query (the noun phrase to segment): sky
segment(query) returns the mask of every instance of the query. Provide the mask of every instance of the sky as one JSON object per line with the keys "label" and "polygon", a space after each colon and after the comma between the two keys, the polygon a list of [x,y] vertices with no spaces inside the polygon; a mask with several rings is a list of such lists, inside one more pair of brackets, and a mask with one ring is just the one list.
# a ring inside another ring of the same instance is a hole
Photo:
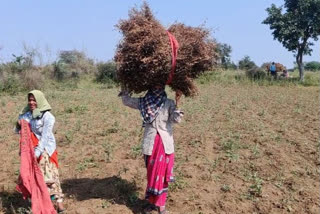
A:
{"label": "sky", "polygon": [[[31,49],[37,49],[41,54],[41,63],[49,63],[57,59],[57,53],[62,50],[71,50],[75,49],[86,52],[87,56],[97,61],[105,61],[112,60],[117,46],[122,36],[115,26],[120,19],[127,19],[130,8],[142,6],[142,0],[90,0],[56,0],[52,1],[36,0],[0,0],[0,62],[5,62],[13,59],[12,54],[19,55],[23,54],[24,48]],[[166,27],[175,22],[180,22],[195,27],[203,24],[211,30],[211,36],[219,42],[228,44],[232,46],[231,60],[236,63],[247,55],[259,66],[263,63],[272,61],[279,62],[292,69],[295,58],[293,53],[286,50],[278,41],[273,39],[272,33],[268,25],[260,24],[267,16],[266,8],[273,3],[279,6],[284,4],[283,0],[205,0],[148,0],[149,5],[157,19]],[[304,56],[304,61],[320,61],[320,44],[318,40],[313,47],[313,52],[311,56]]]}

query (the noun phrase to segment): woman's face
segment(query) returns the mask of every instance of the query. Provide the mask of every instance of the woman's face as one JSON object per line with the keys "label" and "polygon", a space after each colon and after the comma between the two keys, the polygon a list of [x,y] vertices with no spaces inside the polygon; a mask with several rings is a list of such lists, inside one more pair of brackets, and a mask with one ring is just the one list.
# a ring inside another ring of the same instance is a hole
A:
{"label": "woman's face", "polygon": [[37,103],[35,98],[34,95],[30,94],[28,97],[28,104],[31,111],[32,111],[37,108]]}

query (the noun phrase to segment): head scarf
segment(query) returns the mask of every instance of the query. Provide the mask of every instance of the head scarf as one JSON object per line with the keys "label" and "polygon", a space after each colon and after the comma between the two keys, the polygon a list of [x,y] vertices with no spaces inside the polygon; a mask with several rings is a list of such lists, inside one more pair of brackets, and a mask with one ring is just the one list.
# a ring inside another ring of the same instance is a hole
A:
{"label": "head scarf", "polygon": [[[34,96],[37,103],[37,107],[36,109],[32,111],[32,116],[34,119],[39,117],[41,116],[43,112],[51,110],[51,107],[46,99],[44,95],[41,91],[37,90],[33,90],[28,93],[28,99],[30,94],[31,94]],[[22,114],[23,114],[29,111],[31,111],[29,107],[29,105],[28,105],[19,113]]]}
{"label": "head scarf", "polygon": [[139,109],[143,119],[144,124],[145,123],[152,123],[153,121],[157,116],[167,97],[166,93],[164,89],[151,89],[153,90],[148,90],[147,94],[143,97],[139,99]]}

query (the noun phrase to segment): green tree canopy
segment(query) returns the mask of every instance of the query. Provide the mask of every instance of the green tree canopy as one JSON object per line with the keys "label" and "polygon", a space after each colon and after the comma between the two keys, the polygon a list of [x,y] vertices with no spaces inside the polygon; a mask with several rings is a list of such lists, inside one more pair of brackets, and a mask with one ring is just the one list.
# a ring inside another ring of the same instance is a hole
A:
{"label": "green tree canopy", "polygon": [[218,52],[221,65],[222,68],[228,69],[229,64],[231,64],[231,58],[230,60],[232,50],[231,46],[225,43],[218,43],[217,46],[217,52]]}
{"label": "green tree canopy", "polygon": [[269,25],[273,35],[275,39],[282,43],[284,47],[295,54],[297,63],[299,68],[300,80],[304,81],[303,55],[310,55],[312,51],[311,47],[313,44],[310,40],[312,39],[316,41],[320,34],[320,0],[285,0],[285,4],[283,6],[279,7],[273,4],[265,10],[268,12],[268,17],[261,23]]}
{"label": "green tree canopy", "polygon": [[320,62],[314,61],[309,62],[305,63],[305,68],[306,70],[315,71],[319,71],[320,69]]}
{"label": "green tree canopy", "polygon": [[247,70],[257,67],[255,63],[251,60],[249,56],[245,56],[244,58],[240,60],[238,65],[239,69],[243,70]]}

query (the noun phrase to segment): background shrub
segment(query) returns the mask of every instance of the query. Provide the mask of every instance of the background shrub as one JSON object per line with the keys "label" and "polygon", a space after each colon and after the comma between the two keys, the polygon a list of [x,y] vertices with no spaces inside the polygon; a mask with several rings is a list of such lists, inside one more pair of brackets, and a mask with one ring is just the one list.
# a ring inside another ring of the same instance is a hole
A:
{"label": "background shrub", "polygon": [[40,89],[44,86],[44,77],[40,69],[31,69],[24,71],[22,75],[20,75],[21,82],[22,84],[22,88],[27,90]]}
{"label": "background shrub", "polygon": [[320,62],[314,61],[310,61],[312,62],[307,62],[305,65],[305,70],[316,71],[320,70]]}
{"label": "background shrub", "polygon": [[6,71],[2,71],[0,77],[0,91],[2,92],[6,92],[10,94],[15,94],[21,90],[20,82],[18,74],[14,74]]}
{"label": "background shrub", "polygon": [[98,63],[97,66],[97,71],[95,75],[96,77],[96,81],[102,83],[116,83],[118,82],[116,74],[116,66],[115,62],[109,61],[111,62],[102,63]]}
{"label": "background shrub", "polygon": [[260,80],[265,79],[266,75],[266,73],[262,68],[254,67],[246,71],[246,75],[249,79],[254,80]]}
{"label": "background shrub", "polygon": [[318,72],[306,72],[305,75],[305,79],[303,83],[304,86],[319,86],[320,82],[320,76]]}
{"label": "background shrub", "polygon": [[255,63],[251,60],[249,56],[245,56],[244,58],[240,60],[238,64],[238,68],[242,70],[247,70],[257,67]]}
{"label": "background shrub", "polygon": [[53,65],[53,77],[57,80],[61,81],[66,79],[70,77],[71,76],[70,73],[71,75],[71,70],[72,69],[68,68],[67,64],[63,63],[65,62],[59,61],[58,62],[54,62]]}
{"label": "background shrub", "polygon": [[88,58],[84,52],[79,51],[75,50],[70,50],[72,51],[62,51],[59,53],[59,57],[57,61],[53,63],[53,78],[59,81],[70,79],[76,79],[82,75],[85,74],[93,74],[96,69],[96,67],[93,60]]}

